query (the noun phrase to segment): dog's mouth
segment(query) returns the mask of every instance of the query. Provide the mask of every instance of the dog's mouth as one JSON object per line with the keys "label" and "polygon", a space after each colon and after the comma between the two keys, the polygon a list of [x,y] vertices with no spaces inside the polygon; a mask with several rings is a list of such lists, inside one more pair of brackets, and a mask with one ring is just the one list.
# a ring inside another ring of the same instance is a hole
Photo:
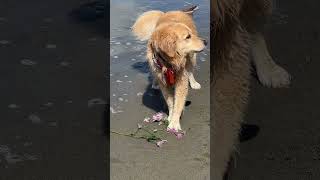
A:
{"label": "dog's mouth", "polygon": [[192,51],[195,53],[199,53],[203,51],[204,51],[205,47],[203,47],[203,48]]}
{"label": "dog's mouth", "polygon": [[203,51],[204,49],[204,48],[200,50],[196,50],[193,52],[198,53],[199,53]]}
{"label": "dog's mouth", "polygon": [[206,40],[202,39],[201,40],[203,44],[198,48],[193,51],[196,53],[202,52],[205,48],[207,44]]}

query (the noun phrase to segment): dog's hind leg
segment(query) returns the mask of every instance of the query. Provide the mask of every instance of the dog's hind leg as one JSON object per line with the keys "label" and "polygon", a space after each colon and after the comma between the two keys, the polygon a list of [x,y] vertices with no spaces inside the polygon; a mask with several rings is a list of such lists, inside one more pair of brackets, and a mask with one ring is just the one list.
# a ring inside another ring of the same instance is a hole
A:
{"label": "dog's hind leg", "polygon": [[252,36],[252,50],[253,62],[256,68],[258,78],[260,82],[264,85],[268,87],[275,87],[273,88],[281,87],[285,87],[289,85],[291,77],[287,71],[275,63],[271,56],[270,56],[264,37],[262,33],[254,33],[250,36]]}
{"label": "dog's hind leg", "polygon": [[152,80],[152,84],[151,88],[154,89],[158,90],[159,88],[159,86],[157,80],[155,78]]}
{"label": "dog's hind leg", "polygon": [[198,83],[195,79],[193,74],[194,68],[196,64],[196,55],[195,53],[192,55],[187,57],[189,58],[189,59],[186,65],[186,70],[187,68],[188,75],[190,86],[193,89],[201,89],[201,87],[200,83]]}

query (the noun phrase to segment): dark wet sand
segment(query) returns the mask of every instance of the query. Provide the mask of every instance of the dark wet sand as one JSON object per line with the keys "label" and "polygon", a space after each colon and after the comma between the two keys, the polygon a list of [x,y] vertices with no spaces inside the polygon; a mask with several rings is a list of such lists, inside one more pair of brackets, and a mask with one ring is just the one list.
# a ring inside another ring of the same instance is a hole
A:
{"label": "dark wet sand", "polygon": [[260,132],[257,137],[240,145],[240,152],[237,156],[236,167],[232,172],[232,180],[316,180],[320,179],[320,136],[319,132],[320,128],[320,114],[318,109],[320,88],[319,83],[319,56],[319,30],[320,26],[319,21],[319,12],[320,2],[311,0],[303,1],[292,0],[290,1],[279,1],[278,7],[281,13],[288,16],[282,18],[283,22],[287,20],[288,24],[276,24],[281,22],[279,16],[275,15],[275,20],[267,30],[267,39],[271,53],[275,60],[289,71],[293,77],[292,86],[287,89],[268,89],[258,84],[256,79],[252,80],[253,84],[252,86],[249,110],[245,119],[248,123],[260,126]]}
{"label": "dark wet sand", "polygon": [[[79,7],[81,1],[73,0],[71,1],[4,1],[0,3],[0,40],[6,40],[10,42],[1,41],[0,46],[1,61],[0,72],[0,89],[1,93],[0,112],[1,116],[0,125],[0,179],[7,178],[11,180],[18,179],[64,179],[106,179],[106,141],[102,131],[102,125],[104,106],[95,105],[89,109],[88,100],[95,98],[100,98],[106,100],[106,81],[105,77],[106,65],[106,41],[103,27],[101,22],[93,22],[86,24],[79,22],[74,22],[68,15],[72,9]],[[29,59],[38,63],[33,66],[29,66],[21,64],[22,59]],[[11,104],[16,104],[19,108],[13,106],[7,107]],[[27,118],[33,114],[31,120]]]}

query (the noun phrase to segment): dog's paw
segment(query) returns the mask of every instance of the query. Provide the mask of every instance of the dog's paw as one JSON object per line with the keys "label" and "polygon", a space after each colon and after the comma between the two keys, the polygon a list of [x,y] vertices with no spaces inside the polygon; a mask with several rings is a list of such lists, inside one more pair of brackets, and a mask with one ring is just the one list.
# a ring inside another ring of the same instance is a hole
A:
{"label": "dog's paw", "polygon": [[158,84],[152,84],[151,88],[157,90],[159,90],[160,89]]}
{"label": "dog's paw", "polygon": [[158,83],[157,80],[153,79],[151,87],[152,89],[159,90],[160,88]]}
{"label": "dog's paw", "polygon": [[192,89],[201,89],[201,86],[198,82],[194,81],[190,81],[190,85]]}
{"label": "dog's paw", "polygon": [[284,87],[288,87],[290,84],[291,77],[289,73],[284,69],[278,65],[276,64],[272,64],[271,66],[265,67],[261,69],[257,70],[257,73],[259,80],[264,86],[276,88]]}
{"label": "dog's paw", "polygon": [[181,128],[180,123],[175,121],[171,121],[168,126],[167,129],[168,130],[173,130],[177,131],[181,130]]}

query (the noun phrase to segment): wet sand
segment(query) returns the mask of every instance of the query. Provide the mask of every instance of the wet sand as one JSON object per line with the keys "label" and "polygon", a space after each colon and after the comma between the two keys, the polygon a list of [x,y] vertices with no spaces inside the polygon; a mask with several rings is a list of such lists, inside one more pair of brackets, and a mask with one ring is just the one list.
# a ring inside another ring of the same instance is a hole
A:
{"label": "wet sand", "polygon": [[74,8],[78,8],[81,3],[77,0],[67,1],[6,1],[0,3],[0,46],[1,62],[0,71],[1,93],[0,112],[1,116],[0,125],[0,179],[20,180],[39,179],[106,179],[106,140],[101,129],[105,105],[90,104],[90,100],[97,98],[106,102],[106,82],[105,73],[106,61],[104,30],[100,22],[90,22],[86,23],[76,22],[68,15]]}
{"label": "wet sand", "polygon": [[[111,134],[110,146],[111,180],[137,179],[141,180],[148,179],[159,180],[166,179],[170,180],[185,179],[193,179],[206,180],[210,178],[209,170],[210,160],[209,148],[210,144],[209,135],[209,109],[210,105],[209,96],[209,51],[206,50],[198,56],[198,65],[195,75],[196,78],[202,86],[202,90],[190,90],[187,100],[192,102],[186,109],[181,121],[182,128],[188,132],[182,140],[178,140],[172,135],[165,133],[165,138],[169,141],[160,148],[142,139],[137,139]],[[130,27],[137,16],[146,10],[155,9],[167,10],[172,9],[182,8],[186,5],[183,1],[173,2],[155,1],[151,3],[141,2],[143,6],[130,1],[123,5],[119,2],[111,1],[111,40],[110,44],[111,52],[111,72],[110,83],[111,87],[110,98],[111,117],[110,122],[111,130],[127,133],[135,131],[138,123],[143,124],[143,118],[152,116],[156,112],[161,111],[165,111],[160,92],[150,89],[150,81],[148,67],[145,58],[145,52],[146,42],[137,42],[130,34],[130,29],[120,27]],[[195,13],[195,17],[199,26],[199,32],[204,38],[208,39],[209,35],[209,12],[206,7],[205,3],[200,2],[200,7],[205,12],[199,12]],[[113,21],[112,15],[117,15],[117,21]],[[121,12],[130,14],[130,18]],[[160,126],[154,125],[154,129]],[[205,19],[202,16],[208,15]]]}
{"label": "wet sand", "polygon": [[276,61],[290,72],[293,77],[291,88],[285,89],[268,89],[258,84],[256,79],[252,79],[253,84],[252,87],[248,113],[245,119],[250,124],[257,124],[260,128],[260,132],[257,137],[240,145],[239,155],[237,155],[236,166],[232,172],[232,180],[303,180],[315,180],[320,179],[320,153],[319,148],[320,136],[319,131],[320,127],[320,123],[319,119],[320,115],[318,108],[320,87],[319,86],[319,44],[319,1],[300,1],[278,1],[277,7],[275,11],[274,19],[267,29],[267,40],[272,55]]}

